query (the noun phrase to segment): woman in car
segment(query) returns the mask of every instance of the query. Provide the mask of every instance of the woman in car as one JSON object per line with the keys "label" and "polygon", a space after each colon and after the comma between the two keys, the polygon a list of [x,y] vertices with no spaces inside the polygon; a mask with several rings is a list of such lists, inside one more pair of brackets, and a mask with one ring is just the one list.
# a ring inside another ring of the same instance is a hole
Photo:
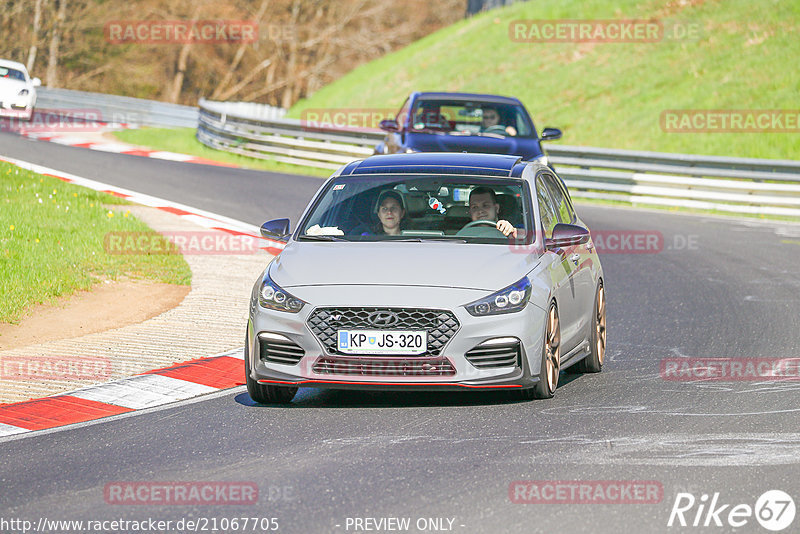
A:
{"label": "woman in car", "polygon": [[365,232],[361,235],[401,235],[404,219],[406,212],[402,195],[398,192],[393,190],[386,190],[381,193],[378,198],[376,211],[379,221],[369,232]]}

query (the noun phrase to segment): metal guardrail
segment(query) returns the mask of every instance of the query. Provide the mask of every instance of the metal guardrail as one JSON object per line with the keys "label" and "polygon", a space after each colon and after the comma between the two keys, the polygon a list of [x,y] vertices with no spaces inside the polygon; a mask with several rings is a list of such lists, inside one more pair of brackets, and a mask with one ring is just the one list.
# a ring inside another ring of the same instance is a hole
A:
{"label": "metal guardrail", "polygon": [[[674,206],[731,212],[800,217],[800,161],[718,157],[555,145],[548,145],[547,149],[551,163],[568,185],[573,197],[617,200],[638,204]],[[312,127],[296,119],[276,119],[260,120],[221,112],[201,103],[196,139],[210,147],[253,157],[334,170],[343,164],[372,155],[376,145],[385,135],[377,131],[354,131],[322,127]]]}
{"label": "metal guardrail", "polygon": [[80,109],[85,110],[93,110],[99,112],[102,122],[126,124],[134,126],[142,126],[197,127],[199,115],[198,108],[130,97],[85,92],[63,89],[42,87],[37,90],[37,109],[68,110]]}

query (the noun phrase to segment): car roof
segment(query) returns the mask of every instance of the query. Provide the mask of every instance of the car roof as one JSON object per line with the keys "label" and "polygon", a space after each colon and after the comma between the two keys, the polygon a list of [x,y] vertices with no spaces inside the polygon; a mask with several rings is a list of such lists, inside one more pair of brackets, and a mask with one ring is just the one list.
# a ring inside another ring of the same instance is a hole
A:
{"label": "car roof", "polygon": [[500,103],[509,104],[520,104],[521,102],[516,98],[497,95],[454,92],[416,92],[416,99],[449,99],[475,101]]}
{"label": "car roof", "polygon": [[490,154],[466,153],[443,153],[426,152],[419,153],[376,155],[363,160],[353,162],[342,169],[341,175],[376,174],[448,174],[519,177],[525,164],[521,162],[522,158],[517,156]]}
{"label": "car roof", "polygon": [[24,64],[15,61],[0,59],[0,66],[11,68],[22,71],[26,74],[27,70]]}

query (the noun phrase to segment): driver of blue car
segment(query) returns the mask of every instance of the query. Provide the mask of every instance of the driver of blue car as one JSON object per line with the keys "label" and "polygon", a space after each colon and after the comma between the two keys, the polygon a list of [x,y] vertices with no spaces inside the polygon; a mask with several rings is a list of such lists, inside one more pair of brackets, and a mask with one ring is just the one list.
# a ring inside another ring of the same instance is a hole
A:
{"label": "driver of blue car", "polygon": [[481,131],[485,131],[491,127],[499,125],[500,119],[499,111],[495,108],[490,106],[484,106],[482,109],[481,127]]}
{"label": "driver of blue car", "polygon": [[495,228],[505,236],[511,236],[517,239],[517,229],[507,220],[498,220],[498,216],[500,208],[495,191],[491,188],[483,186],[478,186],[470,192],[469,201],[469,211],[470,217],[473,222],[483,220],[494,222],[496,223]]}

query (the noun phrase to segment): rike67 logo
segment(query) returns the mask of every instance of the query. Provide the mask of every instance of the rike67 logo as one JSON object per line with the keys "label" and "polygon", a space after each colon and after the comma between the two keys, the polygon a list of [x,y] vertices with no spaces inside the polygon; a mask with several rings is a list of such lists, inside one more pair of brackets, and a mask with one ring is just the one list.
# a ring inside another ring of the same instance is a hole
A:
{"label": "rike67 logo", "polygon": [[745,503],[735,504],[727,503],[720,497],[720,493],[716,492],[711,496],[704,494],[698,499],[691,493],[681,492],[677,494],[667,523],[668,527],[678,526],[685,527],[715,527],[740,528],[752,523],[753,518],[766,530],[776,532],[784,530],[793,523],[796,513],[796,506],[791,496],[780,490],[769,490],[757,498],[754,506]]}

